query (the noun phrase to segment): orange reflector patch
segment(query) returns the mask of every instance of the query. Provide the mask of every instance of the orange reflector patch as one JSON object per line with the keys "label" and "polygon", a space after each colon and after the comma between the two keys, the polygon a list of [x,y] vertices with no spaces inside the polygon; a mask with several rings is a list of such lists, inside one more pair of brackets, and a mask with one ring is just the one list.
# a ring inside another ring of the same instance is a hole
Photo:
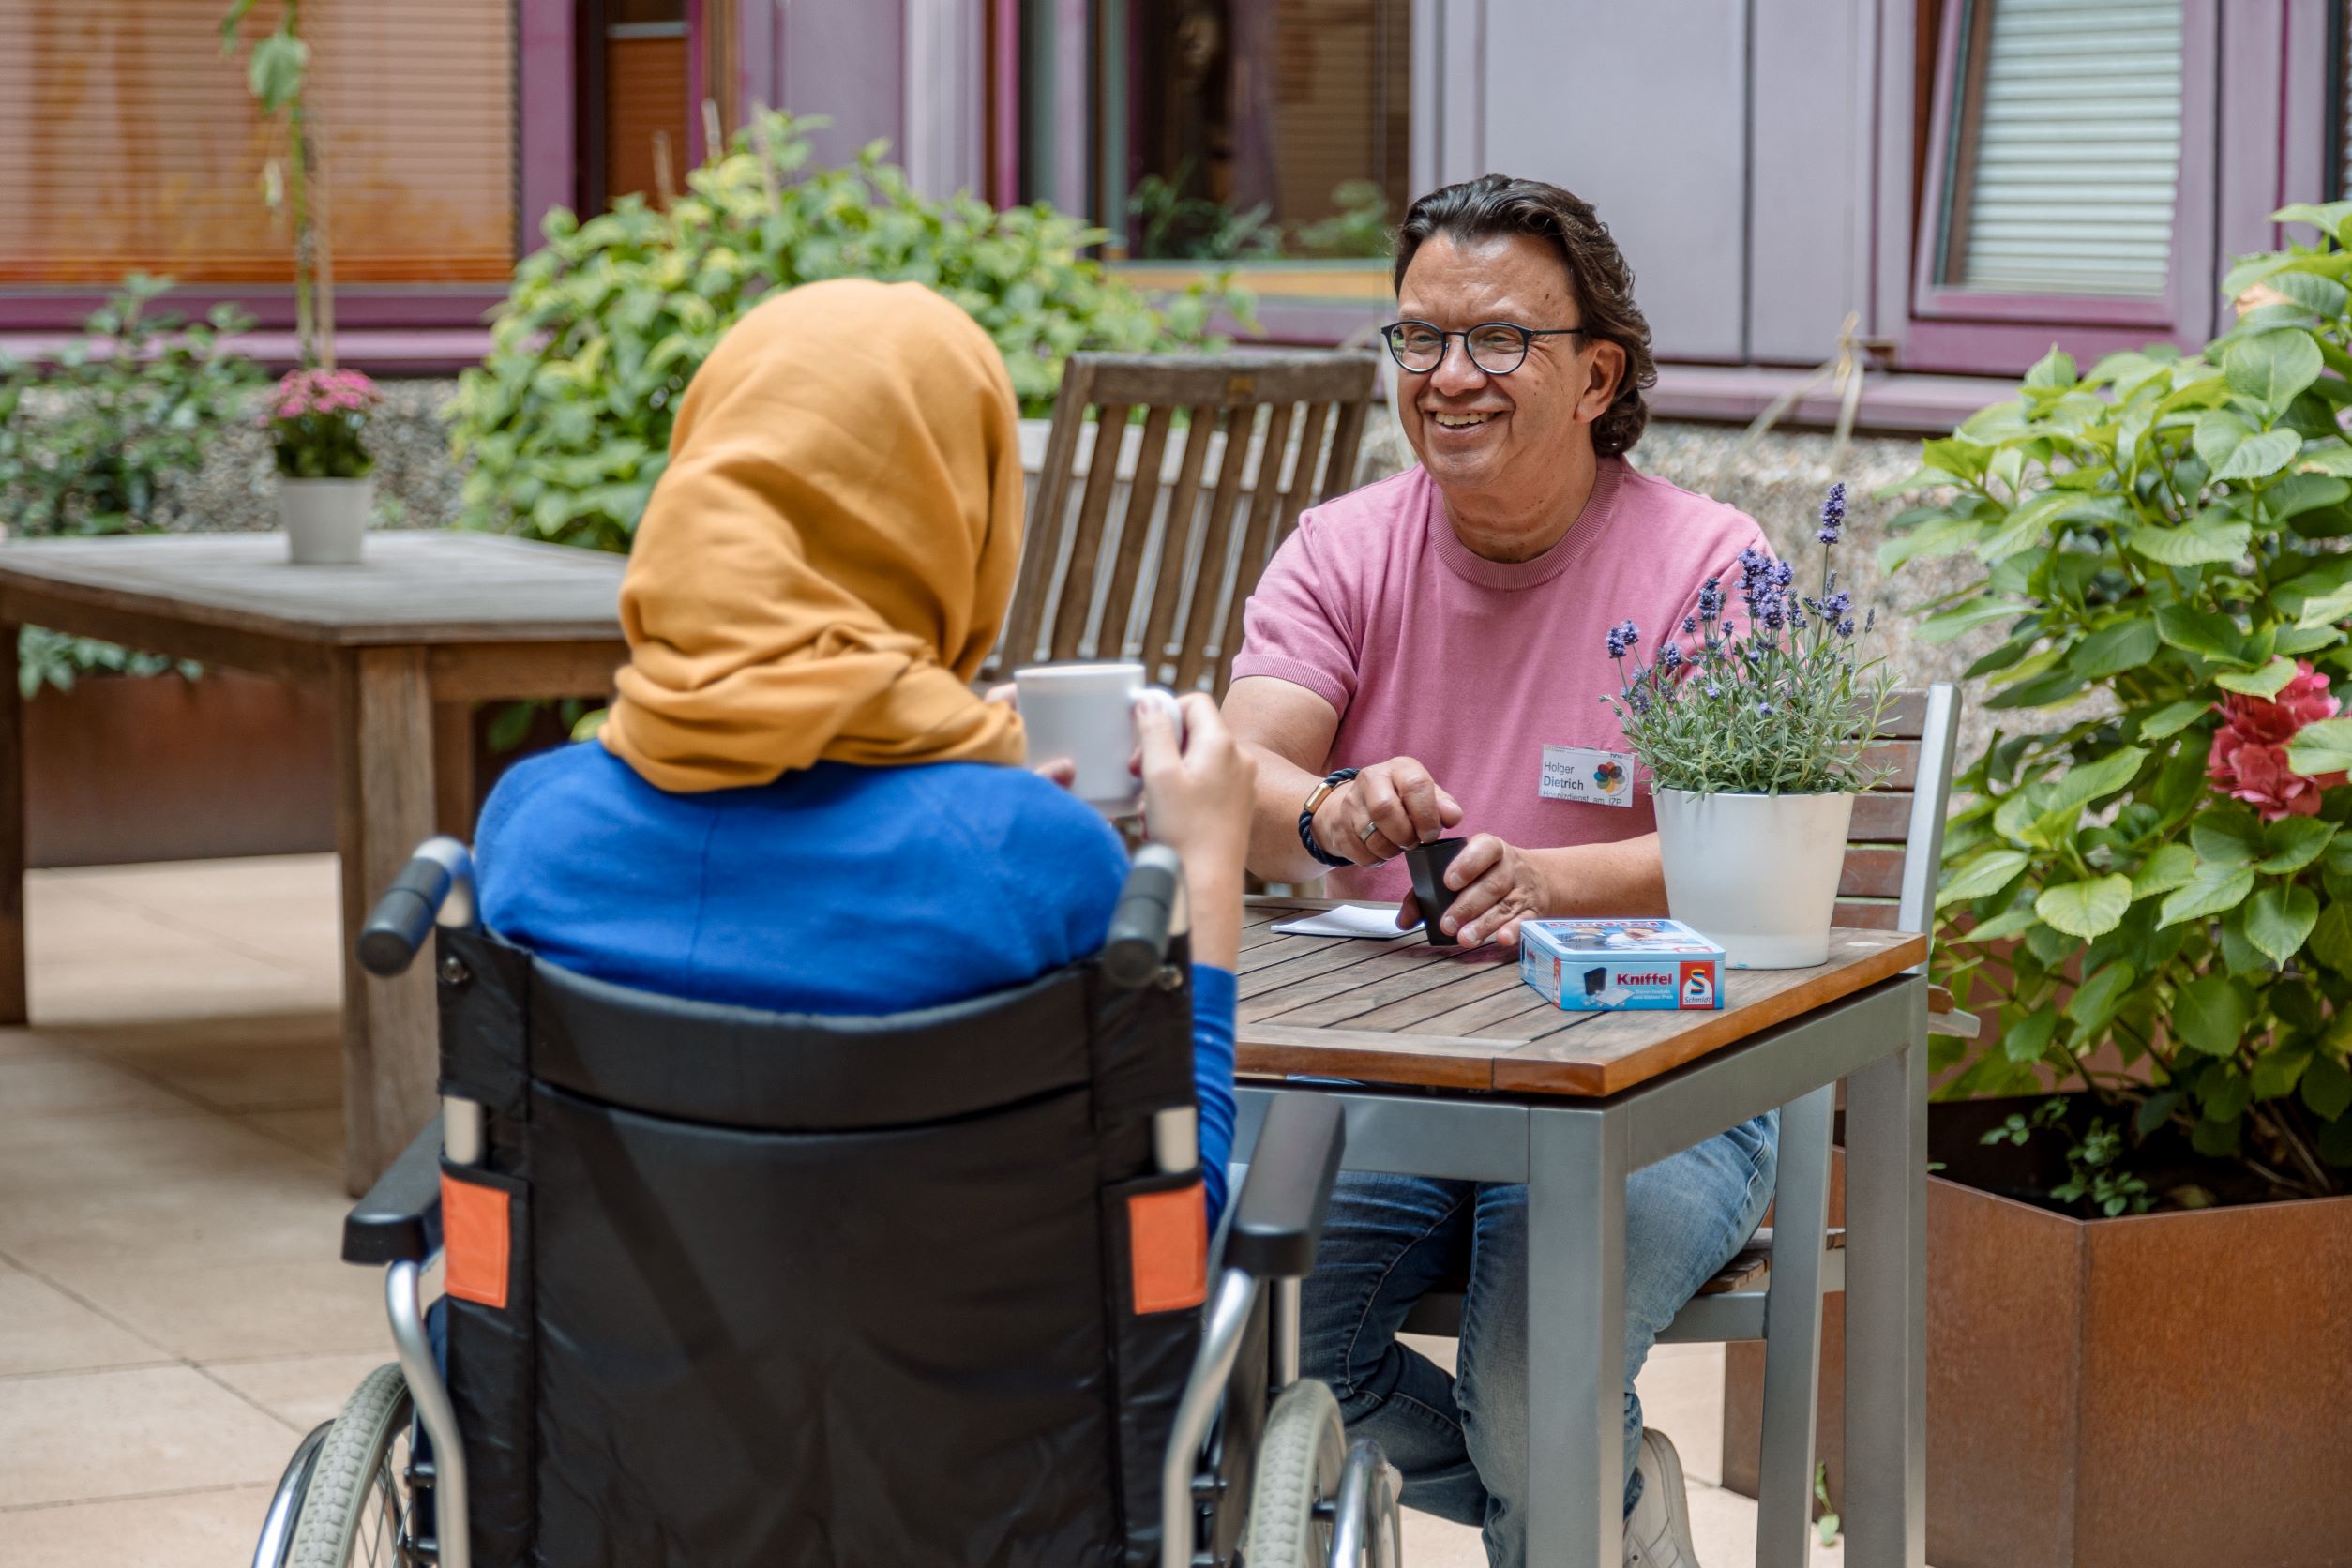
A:
{"label": "orange reflector patch", "polygon": [[1204,1186],[1197,1183],[1178,1189],[1129,1196],[1128,1201],[1134,1302],[1138,1314],[1197,1308],[1207,1295],[1207,1228]]}
{"label": "orange reflector patch", "polygon": [[510,1194],[460,1180],[445,1171],[442,1176],[442,1201],[446,1294],[500,1310],[507,1305],[510,1242]]}

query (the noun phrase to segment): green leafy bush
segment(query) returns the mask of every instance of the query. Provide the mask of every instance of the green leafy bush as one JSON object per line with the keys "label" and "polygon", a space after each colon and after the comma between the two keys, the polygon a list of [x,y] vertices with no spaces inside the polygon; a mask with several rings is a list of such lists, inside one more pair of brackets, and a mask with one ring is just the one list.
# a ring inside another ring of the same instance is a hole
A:
{"label": "green leafy bush", "polygon": [[484,366],[465,372],[453,409],[453,446],[472,466],[462,497],[466,523],[625,550],[665,460],[673,413],[689,379],[727,328],[768,293],[807,281],[847,276],[926,282],[971,312],[999,343],[1026,411],[1049,408],[1066,357],[1078,350],[1138,351],[1214,344],[1209,324],[1221,307],[1248,319],[1248,300],[1216,283],[1154,306],[1079,254],[1101,234],[1043,204],[1000,212],[969,196],[936,203],[917,195],[876,143],[847,168],[810,170],[805,122],[770,113],[735,136],[723,155],[687,175],[689,192],[660,212],[635,199],[584,223],[559,210],[544,225],[548,244],[520,265]]}
{"label": "green leafy bush", "polygon": [[[135,532],[157,524],[166,480],[197,471],[223,429],[245,417],[250,393],[263,380],[259,368],[224,345],[222,338],[249,328],[250,321],[229,307],[217,308],[201,325],[149,308],[171,288],[171,281],[135,274],[85,324],[85,336],[45,364],[0,363],[0,507],[19,536]],[[26,698],[47,686],[67,689],[87,672],[151,674],[175,669],[192,678],[196,666],[28,626],[19,633],[19,683]]]}
{"label": "green leafy bush", "polygon": [[1332,258],[1386,258],[1392,255],[1392,226],[1387,197],[1378,181],[1352,178],[1334,188],[1332,201],[1338,211],[1333,216],[1301,227],[1296,233],[1296,248],[1305,255]]}
{"label": "green leafy bush", "polygon": [[1210,198],[1184,194],[1193,170],[1188,161],[1171,177],[1149,174],[1137,183],[1127,207],[1139,225],[1136,254],[1143,258],[1214,261],[1273,259],[1281,253],[1282,229],[1269,219],[1270,207],[1262,203],[1243,210]]}
{"label": "green leafy bush", "polygon": [[[2111,1168],[2124,1151],[2123,1133],[2102,1117],[2092,1119],[2081,1138],[2067,1150],[2068,1179],[2051,1188],[2048,1197],[2059,1202],[2077,1206],[2087,1217],[2118,1217],[2126,1213],[2145,1213],[2155,1204],[2144,1179]],[[1985,1146],[2007,1142],[2022,1147],[2040,1130],[2063,1131],[2072,1107],[2063,1095],[2044,1101],[2030,1113],[2011,1113],[2001,1124],[1981,1136]]]}
{"label": "green leafy bush", "polygon": [[95,673],[145,676],[177,671],[184,679],[194,680],[202,673],[199,664],[89,639],[70,636],[41,627],[29,626],[20,628],[18,679],[21,697],[28,701],[45,686],[63,691],[71,689],[82,675]]}
{"label": "green leafy bush", "polygon": [[[2161,348],[2109,355],[2085,374],[2055,350],[2029,371],[2019,393],[1923,447],[1924,468],[1900,487],[1930,497],[1894,520],[1883,563],[1966,553],[1982,568],[1937,604],[1919,632],[1931,642],[1993,626],[2005,639],[1968,671],[1989,680],[2004,726],[1964,773],[1946,843],[1944,963],[1956,992],[1998,1006],[1998,1041],[1946,1088],[1952,1094],[2033,1093],[2046,1071],[2086,1079],[2109,1105],[2129,1110],[2135,1141],[2171,1123],[2188,1133],[2199,1153],[2234,1160],[2283,1195],[2344,1191],[2352,1140],[2352,728],[2328,686],[2351,672],[2352,453],[2339,420],[2352,401],[2351,204],[2285,209],[2278,220],[2316,225],[2320,243],[2251,259],[2230,274],[2226,293],[2264,300],[2197,356]],[[2100,1202],[2123,1195],[2123,1158],[2109,1157]]]}
{"label": "green leafy bush", "polygon": [[18,535],[119,533],[153,524],[164,478],[196,471],[221,429],[243,418],[261,371],[224,344],[222,337],[250,328],[250,320],[224,306],[198,325],[149,308],[172,287],[170,281],[133,274],[111,300],[86,321],[83,339],[67,345],[51,363],[0,362],[0,505]]}

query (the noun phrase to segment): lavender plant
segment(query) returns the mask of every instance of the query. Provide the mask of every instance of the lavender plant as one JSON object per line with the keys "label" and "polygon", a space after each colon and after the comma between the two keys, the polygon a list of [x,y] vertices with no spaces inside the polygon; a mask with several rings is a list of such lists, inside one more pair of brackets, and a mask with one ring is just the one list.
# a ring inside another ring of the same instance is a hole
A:
{"label": "lavender plant", "polygon": [[1875,609],[1857,626],[1851,594],[1840,588],[1830,560],[1846,524],[1846,489],[1832,485],[1820,510],[1821,583],[1815,597],[1796,592],[1794,568],[1759,549],[1743,550],[1736,562],[1744,624],[1730,615],[1723,580],[1712,576],[1703,584],[1696,612],[1681,622],[1681,642],[1670,634],[1646,665],[1635,652],[1642,634],[1630,619],[1610,629],[1606,642],[1621,684],[1618,696],[1602,698],[1616,713],[1630,747],[1657,788],[1701,793],[1802,794],[1866,790],[1884,775],[1863,759],[1892,696],[1893,677],[1879,659],[1859,660],[1852,639],[1874,624]]}

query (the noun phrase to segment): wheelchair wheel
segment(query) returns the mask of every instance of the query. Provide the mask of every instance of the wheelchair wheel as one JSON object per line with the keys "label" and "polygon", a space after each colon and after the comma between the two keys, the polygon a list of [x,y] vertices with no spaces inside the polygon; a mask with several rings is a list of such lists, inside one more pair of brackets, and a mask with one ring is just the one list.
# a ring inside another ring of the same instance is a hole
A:
{"label": "wheelchair wheel", "polygon": [[409,1527],[407,1457],[412,1414],[411,1397],[398,1364],[387,1364],[369,1374],[328,1429],[301,1498],[286,1559],[288,1568],[411,1568],[416,1560]]}
{"label": "wheelchair wheel", "polygon": [[1334,1523],[1330,1506],[1337,1495],[1345,1458],[1344,1428],[1334,1396],[1323,1381],[1304,1379],[1282,1391],[1267,1418],[1257,1465],[1243,1557],[1247,1568],[1325,1568],[1333,1550]]}

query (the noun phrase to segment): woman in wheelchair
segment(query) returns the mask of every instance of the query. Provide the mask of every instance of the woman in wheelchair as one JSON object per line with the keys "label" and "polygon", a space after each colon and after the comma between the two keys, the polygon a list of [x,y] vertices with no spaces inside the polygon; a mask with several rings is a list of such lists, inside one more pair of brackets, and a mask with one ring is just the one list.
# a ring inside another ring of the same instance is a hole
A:
{"label": "woman in wheelchair", "polygon": [[599,736],[520,763],[496,788],[478,824],[473,924],[462,845],[429,843],[377,909],[360,956],[380,975],[406,968],[438,912],[443,1130],[428,1129],[346,1220],[345,1259],[381,1265],[398,1352],[297,1453],[271,1505],[255,1568],[1142,1568],[1395,1566],[1395,1476],[1369,1440],[1348,1445],[1330,1390],[1298,1379],[1298,1301],[1342,1153],[1337,1107],[1296,1097],[1271,1111],[1210,1269],[1233,1129],[1235,980],[1253,771],[1206,697],[1183,698],[1184,738],[1149,704],[1137,715],[1149,849],[1133,867],[1113,829],[1051,778],[1026,770],[1018,714],[971,687],[1006,611],[1020,550],[1023,491],[1014,391],[992,340],[955,305],[919,286],[837,280],[783,293],[731,329],[690,384],[621,590],[630,658]]}
{"label": "woman in wheelchair", "polygon": [[[957,1001],[1030,980],[1100,948],[1128,863],[1117,835],[1096,812],[1025,768],[1018,716],[973,695],[971,684],[996,641],[1018,570],[1024,501],[1016,400],[997,347],[965,312],[919,285],[841,280],[788,291],[731,329],[691,382],[676,419],[671,458],[636,535],[620,604],[631,655],[600,739],[527,760],[504,777],[484,809],[475,842],[483,917],[491,927],[565,969],[649,991],[794,1013],[880,1014]],[[1138,715],[1147,822],[1183,859],[1190,897],[1200,1157],[1214,1226],[1231,1142],[1234,984],[1253,770],[1206,696],[1186,697],[1184,747],[1154,710]]]}

